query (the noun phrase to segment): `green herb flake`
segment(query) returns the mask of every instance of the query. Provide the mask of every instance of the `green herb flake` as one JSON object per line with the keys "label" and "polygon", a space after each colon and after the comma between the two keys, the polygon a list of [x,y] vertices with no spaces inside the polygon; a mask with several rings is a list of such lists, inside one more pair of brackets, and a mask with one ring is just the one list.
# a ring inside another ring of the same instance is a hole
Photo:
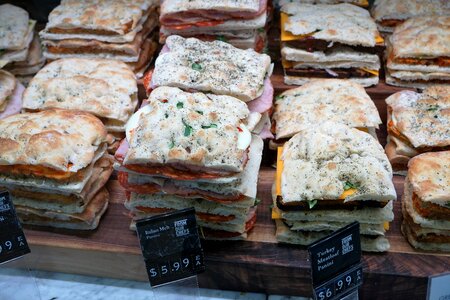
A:
{"label": "green herb flake", "polygon": [[317,204],[317,200],[308,200],[309,209],[311,209]]}
{"label": "green herb flake", "polygon": [[191,66],[192,68],[193,69],[197,71],[201,71],[202,70],[202,66],[199,64],[194,62]]}
{"label": "green herb flake", "polygon": [[217,125],[213,123],[209,124],[211,125],[202,125],[201,128],[204,129],[217,128]]}
{"label": "green herb flake", "polygon": [[256,30],[260,33],[262,33],[266,30],[263,28],[259,28]]}
{"label": "green herb flake", "polygon": [[178,102],[176,106],[177,106],[178,109],[180,109],[184,107],[184,106],[183,102]]}
{"label": "green herb flake", "polygon": [[283,95],[277,95],[275,99],[277,100],[281,100],[282,99],[286,97]]}
{"label": "green herb flake", "polygon": [[435,104],[437,105],[431,105],[425,110],[430,111],[435,111],[439,110],[439,105]]}
{"label": "green herb flake", "polygon": [[198,110],[196,110],[197,113],[201,115],[203,115],[203,112]]}
{"label": "green herb flake", "polygon": [[257,198],[256,197],[254,204],[254,206],[256,206],[260,204],[261,202],[261,200]]}
{"label": "green herb flake", "polygon": [[450,208],[450,201],[446,203],[448,204],[444,205],[448,207],[449,208]]}
{"label": "green herb flake", "polygon": [[170,149],[174,148],[175,144],[173,139],[172,139],[169,145],[169,149]]}
{"label": "green herb flake", "polygon": [[218,35],[216,39],[223,42],[228,42],[228,40],[225,36],[221,35]]}
{"label": "green herb flake", "polygon": [[166,119],[170,116],[169,115],[166,111],[165,113],[165,117]]}
{"label": "green herb flake", "polygon": [[184,130],[184,136],[190,136],[193,130],[193,128],[184,121],[184,120],[183,118],[182,122],[185,127]]}
{"label": "green herb flake", "polygon": [[352,183],[348,181],[347,180],[344,184],[344,190],[355,189],[357,189],[357,185]]}

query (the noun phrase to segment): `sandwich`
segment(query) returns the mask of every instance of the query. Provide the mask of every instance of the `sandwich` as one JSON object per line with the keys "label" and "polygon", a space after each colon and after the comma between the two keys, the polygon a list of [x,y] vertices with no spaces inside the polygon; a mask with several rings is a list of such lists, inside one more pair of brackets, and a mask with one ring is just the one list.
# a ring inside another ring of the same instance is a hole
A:
{"label": "sandwich", "polygon": [[448,14],[450,7],[450,2],[443,0],[411,0],[407,1],[401,0],[375,0],[371,12],[377,24],[379,31],[383,33],[391,33],[394,31],[395,27],[401,24],[408,19],[414,17],[419,16],[442,15]]}
{"label": "sandwich", "polygon": [[262,137],[271,136],[268,125],[269,119],[268,115],[272,106],[273,92],[273,87],[270,80],[272,69],[271,58],[267,55],[258,53],[253,50],[244,50],[236,48],[229,44],[220,41],[206,42],[193,38],[185,38],[178,36],[170,36],[155,63],[155,69],[151,72],[147,73],[144,79],[144,85],[148,94],[153,89],[160,86],[176,87],[189,91],[195,91],[235,97],[245,102],[250,110],[253,127],[260,130],[259,132],[253,130],[254,133],[261,133]]}
{"label": "sandwich", "polygon": [[245,238],[253,226],[256,218],[255,205],[257,180],[262,155],[263,143],[260,137],[251,134],[247,127],[249,111],[245,103],[231,96],[185,92],[175,87],[158,87],[152,91],[146,105],[133,115],[127,124],[126,138],[122,142],[115,155],[119,181],[127,192],[127,199],[125,205],[132,213],[133,222],[144,217],[168,211],[195,206],[198,216],[206,238],[229,239]]}
{"label": "sandwich", "polygon": [[22,106],[22,95],[25,89],[16,79],[12,74],[4,70],[0,70],[0,119],[2,119],[12,115],[20,113]]}
{"label": "sandwich", "polygon": [[405,175],[406,173],[408,162],[411,158],[421,153],[435,151],[450,150],[450,87],[446,86],[432,86],[425,89],[422,94],[411,91],[402,91],[394,94],[386,99],[388,116],[387,121],[388,141],[385,150],[395,172],[399,174]]}
{"label": "sandwich", "polygon": [[438,16],[416,17],[409,19],[397,27],[389,40],[386,56],[387,56],[386,73],[386,83],[391,85],[418,88],[424,88],[430,85],[448,85],[450,81],[450,16]]}
{"label": "sandwich", "polygon": [[375,129],[382,123],[376,107],[362,86],[350,80],[334,79],[316,79],[300,87],[288,90],[277,96],[275,101],[274,110],[272,117],[272,127],[275,138],[271,143],[271,147],[281,146],[293,136],[299,132],[310,127],[327,121],[331,121],[344,124],[350,127],[359,129],[367,132],[376,137]]}
{"label": "sandwich", "polygon": [[243,49],[251,48],[260,53],[265,49],[267,37],[266,28],[270,10],[266,0],[262,1],[258,0],[244,1],[235,0],[223,2],[213,2],[198,0],[193,1],[165,0],[161,5],[160,24],[161,22],[160,39],[160,43],[164,43],[167,37],[171,35],[179,35],[185,37],[195,37],[206,41],[220,40],[231,44],[236,47]]}
{"label": "sandwich", "polygon": [[113,158],[105,153],[107,146],[107,132],[101,121],[92,115],[84,112],[52,109],[36,113],[25,113],[11,116],[0,121],[0,186],[10,192],[18,214],[24,223],[29,224],[68,228],[85,229],[94,229],[98,224],[98,220],[107,207],[108,193],[104,186],[112,171]]}
{"label": "sandwich", "polygon": [[361,239],[363,251],[386,251],[390,244],[384,235],[388,227],[385,223],[393,220],[392,201],[397,198],[392,179],[392,169],[382,147],[377,140],[367,133],[340,123],[326,122],[306,129],[293,136],[278,152],[277,173],[274,188],[274,202],[273,217],[277,224],[277,238],[279,242],[307,245],[327,235],[337,228],[358,220],[362,225]]}
{"label": "sandwich", "polygon": [[288,3],[281,7],[281,22],[282,62],[285,73],[284,82],[290,85],[302,85],[314,78],[327,78],[350,79],[366,87],[377,84],[380,66],[380,61],[378,56],[384,48],[384,40],[379,34],[375,23],[365,9],[347,3],[334,5],[318,4],[304,4]]}
{"label": "sandwich", "polygon": [[279,5],[282,6],[288,3],[305,4],[305,3],[310,4],[331,4],[348,3],[356,5],[367,8],[369,5],[369,1],[365,0],[278,0]]}
{"label": "sandwich", "polygon": [[413,247],[420,249],[431,251],[439,251],[450,252],[450,151],[440,151],[442,152],[424,153],[419,155],[411,159],[408,165],[408,174],[405,181],[405,185],[402,203],[403,221],[401,229],[406,238]]}
{"label": "sandwich", "polygon": [[36,74],[25,91],[23,97],[23,109],[28,112],[40,111],[55,108],[81,110],[91,113],[101,119],[109,133],[119,139],[123,138],[125,130],[125,124],[134,112],[138,104],[137,93],[137,82],[133,72],[124,62],[102,59],[89,59],[73,58],[57,60],[47,65]]}
{"label": "sandwich", "polygon": [[40,33],[45,49],[44,54],[46,58],[53,60],[64,58],[100,58],[121,60],[129,65],[140,78],[148,66],[157,47],[154,37],[153,32],[157,25],[157,0],[142,0],[130,2],[123,0],[93,0],[83,1],[65,0],[50,13],[48,22],[44,30]]}

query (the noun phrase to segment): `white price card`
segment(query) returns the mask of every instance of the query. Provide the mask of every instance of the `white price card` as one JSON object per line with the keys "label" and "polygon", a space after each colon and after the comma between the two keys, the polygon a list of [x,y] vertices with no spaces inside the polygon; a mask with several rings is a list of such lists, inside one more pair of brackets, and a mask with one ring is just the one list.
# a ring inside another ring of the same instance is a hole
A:
{"label": "white price card", "polygon": [[429,278],[428,287],[428,293],[427,300],[450,300],[450,273],[445,273],[447,274],[444,274],[433,276]]}

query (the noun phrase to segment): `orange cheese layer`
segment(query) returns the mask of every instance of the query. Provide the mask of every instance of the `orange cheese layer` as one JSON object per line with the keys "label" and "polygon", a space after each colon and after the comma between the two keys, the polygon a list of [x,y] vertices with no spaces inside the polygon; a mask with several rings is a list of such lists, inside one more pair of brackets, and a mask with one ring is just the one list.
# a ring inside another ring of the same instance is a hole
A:
{"label": "orange cheese layer", "polygon": [[[38,165],[23,165],[17,164],[19,165],[0,165],[0,173],[4,173],[8,174],[29,176],[31,175],[53,179],[59,180],[70,178],[77,173],[66,171],[62,171],[47,167]],[[69,164],[67,168],[68,170],[73,164]]]}

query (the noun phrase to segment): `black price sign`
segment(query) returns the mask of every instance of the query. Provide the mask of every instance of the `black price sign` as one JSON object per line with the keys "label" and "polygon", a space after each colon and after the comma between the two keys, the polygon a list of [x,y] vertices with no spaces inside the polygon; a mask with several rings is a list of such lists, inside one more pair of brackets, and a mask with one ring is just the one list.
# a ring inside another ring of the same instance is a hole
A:
{"label": "black price sign", "polygon": [[22,256],[30,252],[27,242],[20,223],[16,215],[16,213],[8,192],[0,192],[0,264]]}
{"label": "black price sign", "polygon": [[361,256],[361,250],[359,228],[359,223],[355,222],[336,231],[332,234],[316,242],[308,247],[309,254],[312,268],[312,275],[315,297],[320,300],[339,298],[357,289],[362,283],[362,269],[360,264]]}
{"label": "black price sign", "polygon": [[192,208],[160,215],[139,221],[136,225],[142,251],[145,261],[150,284],[154,287],[163,284],[192,276],[200,273],[205,270],[203,259],[203,252],[199,238],[195,216],[195,210]]}

